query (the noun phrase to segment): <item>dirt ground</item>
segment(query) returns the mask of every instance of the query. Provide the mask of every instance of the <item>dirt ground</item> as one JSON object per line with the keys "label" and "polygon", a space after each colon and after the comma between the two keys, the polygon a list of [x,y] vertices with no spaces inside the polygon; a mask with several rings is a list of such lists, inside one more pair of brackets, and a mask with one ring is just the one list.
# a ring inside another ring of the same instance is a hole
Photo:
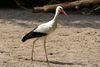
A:
{"label": "dirt ground", "polygon": [[[55,32],[50,35],[47,40],[47,49],[49,60],[50,66],[53,67],[100,67],[100,16],[98,15],[87,15],[73,14],[69,14],[68,18],[62,15],[59,18],[58,27]],[[31,57],[32,39],[27,41],[24,43],[21,42],[21,38],[35,27],[40,24],[48,21],[52,19],[54,15],[53,13],[34,13],[26,12],[25,10],[11,9],[0,9],[0,67],[47,67],[47,65],[44,51],[43,46],[43,40],[41,39],[37,41],[35,45],[34,60],[35,61],[31,62],[30,57]]]}

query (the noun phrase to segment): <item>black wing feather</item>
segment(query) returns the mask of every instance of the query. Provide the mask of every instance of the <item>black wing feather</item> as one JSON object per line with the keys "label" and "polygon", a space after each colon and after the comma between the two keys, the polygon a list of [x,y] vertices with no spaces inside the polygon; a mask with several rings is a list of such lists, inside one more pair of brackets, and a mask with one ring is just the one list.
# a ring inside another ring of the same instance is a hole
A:
{"label": "black wing feather", "polygon": [[26,42],[25,41],[32,38],[45,36],[48,35],[46,33],[36,32],[32,31],[28,33],[22,38],[22,42]]}

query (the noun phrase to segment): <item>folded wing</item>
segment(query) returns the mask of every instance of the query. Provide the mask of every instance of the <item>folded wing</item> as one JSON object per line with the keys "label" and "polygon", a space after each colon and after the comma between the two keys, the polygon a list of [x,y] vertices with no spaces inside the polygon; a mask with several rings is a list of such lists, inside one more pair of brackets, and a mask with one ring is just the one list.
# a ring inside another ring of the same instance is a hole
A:
{"label": "folded wing", "polygon": [[36,32],[32,31],[28,33],[22,38],[22,42],[24,42],[29,39],[35,38],[36,37],[40,37],[48,35],[46,33]]}

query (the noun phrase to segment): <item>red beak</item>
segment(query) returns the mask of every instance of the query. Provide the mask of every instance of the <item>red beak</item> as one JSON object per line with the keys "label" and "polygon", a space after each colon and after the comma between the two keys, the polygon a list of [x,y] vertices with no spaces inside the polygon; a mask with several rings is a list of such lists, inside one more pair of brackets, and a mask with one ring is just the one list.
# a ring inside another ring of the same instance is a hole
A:
{"label": "red beak", "polygon": [[68,14],[63,10],[61,10],[60,13],[66,16],[68,16]]}

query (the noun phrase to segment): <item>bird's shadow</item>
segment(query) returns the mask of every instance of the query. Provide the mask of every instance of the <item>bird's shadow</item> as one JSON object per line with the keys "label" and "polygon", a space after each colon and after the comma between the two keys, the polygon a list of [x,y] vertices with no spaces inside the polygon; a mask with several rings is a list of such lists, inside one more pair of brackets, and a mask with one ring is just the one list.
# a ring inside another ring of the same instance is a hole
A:
{"label": "bird's shadow", "polygon": [[[79,62],[74,61],[72,62],[67,62],[54,60],[50,61],[49,59],[48,63],[52,64],[63,65],[78,65],[85,66],[86,64]],[[43,62],[47,63],[47,61],[41,60],[35,60],[35,59],[32,61],[30,62],[35,62],[33,61],[38,62]],[[29,61],[32,59],[25,58],[23,59]],[[16,58],[18,59],[22,59],[24,58]]]}
{"label": "bird's shadow", "polygon": [[[48,61],[48,62],[52,64],[65,65],[80,65],[84,66],[86,64],[75,62],[68,62],[56,61]],[[47,61],[40,60],[35,60],[33,61],[42,62],[46,62],[47,64]]]}

